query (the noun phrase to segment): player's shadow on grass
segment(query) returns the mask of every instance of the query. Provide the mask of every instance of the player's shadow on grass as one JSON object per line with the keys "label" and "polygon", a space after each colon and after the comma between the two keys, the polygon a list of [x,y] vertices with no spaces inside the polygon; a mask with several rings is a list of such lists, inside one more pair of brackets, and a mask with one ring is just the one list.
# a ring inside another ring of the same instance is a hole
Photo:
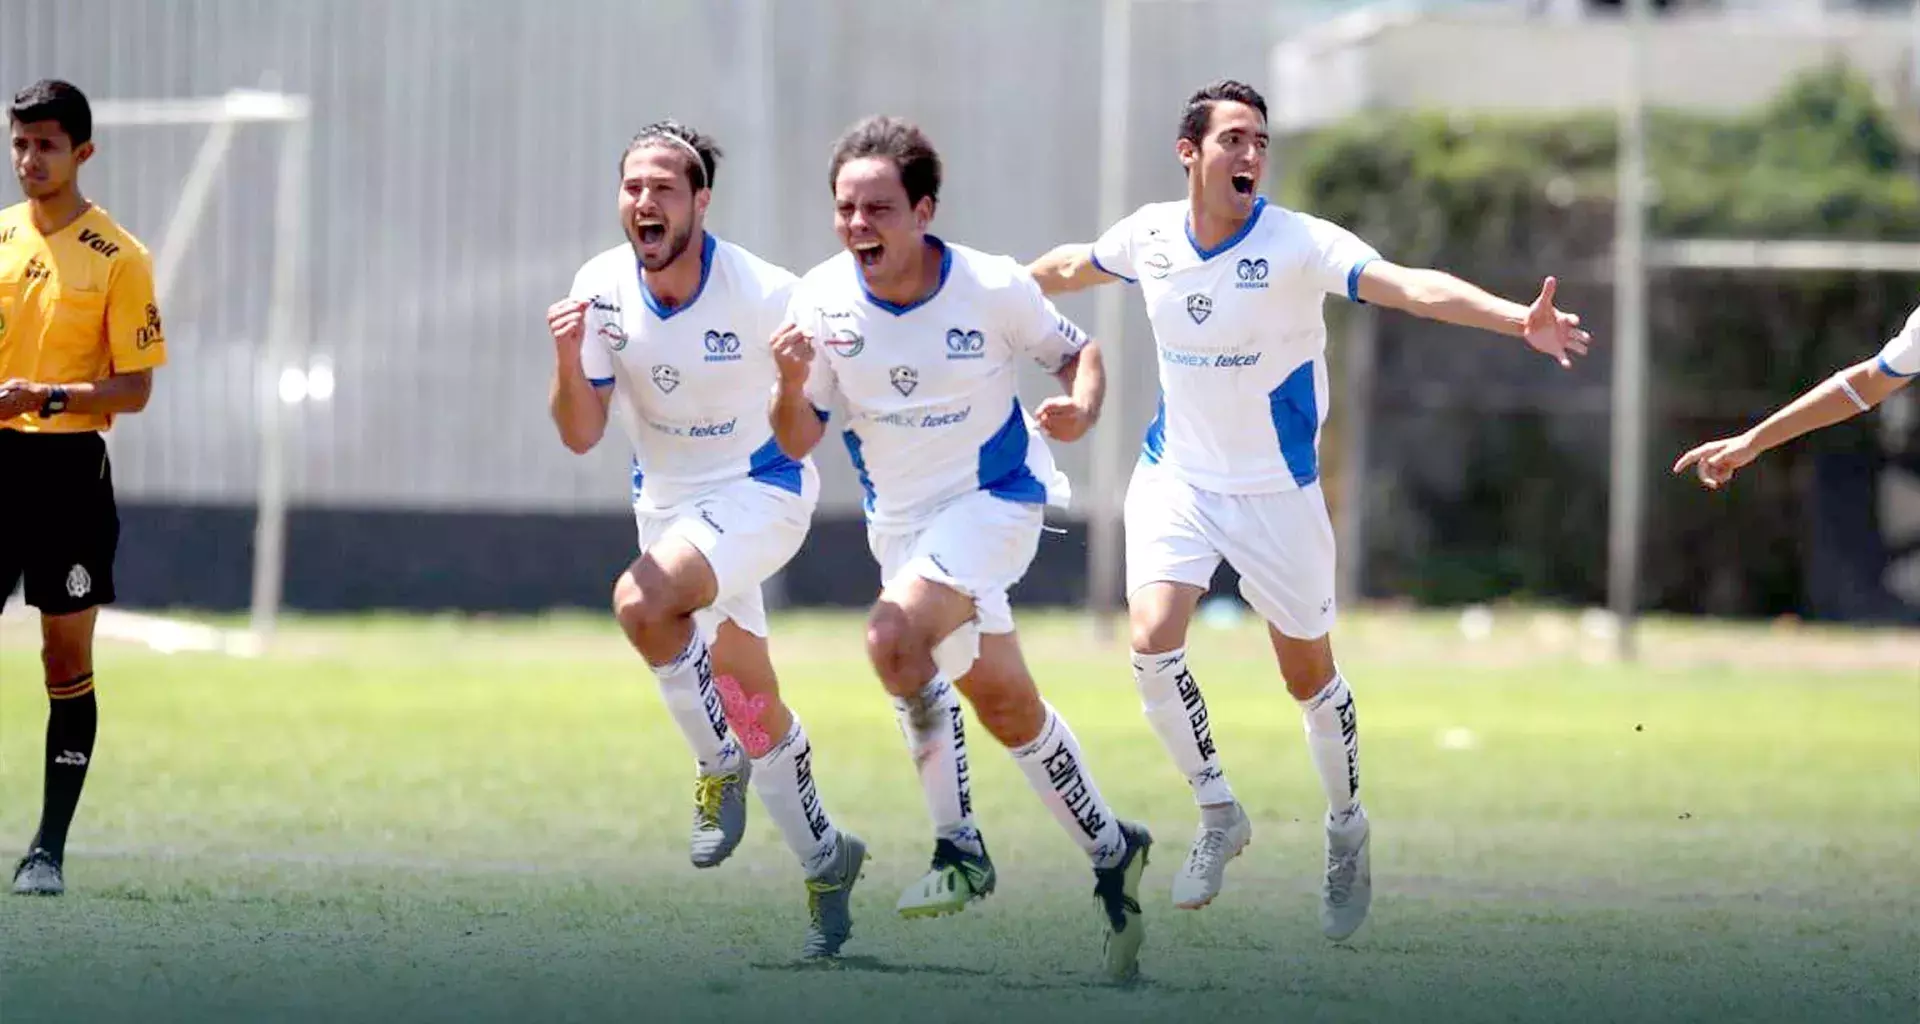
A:
{"label": "player's shadow on grass", "polygon": [[853,955],[830,960],[799,960],[753,964],[758,969],[791,972],[826,972],[846,970],[893,975],[933,975],[961,978],[992,978],[995,989],[1035,992],[1054,992],[1070,990],[1113,989],[1175,993],[1197,993],[1213,991],[1212,986],[1171,983],[1146,977],[1116,984],[1085,972],[1064,972],[1054,979],[1030,979],[1008,978],[1003,972],[940,964],[913,964],[891,963],[869,955]]}

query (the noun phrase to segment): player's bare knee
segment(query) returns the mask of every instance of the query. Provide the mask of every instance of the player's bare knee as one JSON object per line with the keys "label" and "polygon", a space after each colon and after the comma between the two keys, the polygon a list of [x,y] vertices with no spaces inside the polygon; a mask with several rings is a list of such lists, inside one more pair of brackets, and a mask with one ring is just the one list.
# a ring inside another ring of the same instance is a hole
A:
{"label": "player's bare knee", "polygon": [[1275,633],[1275,648],[1281,672],[1289,694],[1297,700],[1308,700],[1320,693],[1335,677],[1337,670],[1330,644],[1325,637],[1310,641],[1301,641],[1282,637]]}
{"label": "player's bare knee", "polygon": [[1177,623],[1168,620],[1137,617],[1130,620],[1130,643],[1133,651],[1142,654],[1161,654],[1178,649],[1184,645],[1184,637]]}
{"label": "player's bare knee", "polygon": [[636,643],[647,643],[673,632],[679,620],[687,616],[688,610],[681,608],[670,584],[663,580],[643,582],[635,573],[624,573],[615,585],[613,597],[613,613],[627,636]]}
{"label": "player's bare knee", "polygon": [[889,691],[898,696],[910,696],[926,684],[928,679],[914,669],[922,663],[931,663],[931,647],[922,631],[917,628],[903,607],[883,600],[875,606],[869,617],[866,636],[868,653],[874,667]]}

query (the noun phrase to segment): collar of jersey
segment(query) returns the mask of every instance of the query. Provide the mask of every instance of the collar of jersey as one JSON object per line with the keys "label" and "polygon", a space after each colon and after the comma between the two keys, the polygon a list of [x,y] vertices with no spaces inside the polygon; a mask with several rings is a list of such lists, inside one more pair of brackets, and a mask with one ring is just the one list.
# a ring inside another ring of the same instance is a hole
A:
{"label": "collar of jersey", "polygon": [[897,316],[902,315],[928,303],[942,291],[951,271],[953,256],[951,248],[937,236],[927,234],[926,238],[939,246],[942,254],[939,278],[935,288],[926,295],[909,304],[901,305],[877,297],[869,289],[856,261],[853,270],[865,297],[874,305]]}
{"label": "collar of jersey", "polygon": [[700,280],[695,290],[684,303],[670,310],[661,306],[646,284],[644,268],[636,262],[639,277],[640,293],[647,308],[663,321],[684,312],[693,306],[703,292],[709,278],[717,239],[710,233],[703,231]]}
{"label": "collar of jersey", "polygon": [[1199,259],[1205,261],[1228,251],[1244,239],[1258,222],[1267,204],[1266,196],[1258,196],[1247,218],[1240,228],[1215,248],[1210,250],[1202,248],[1194,235],[1191,211],[1187,216],[1185,224],[1185,234]]}

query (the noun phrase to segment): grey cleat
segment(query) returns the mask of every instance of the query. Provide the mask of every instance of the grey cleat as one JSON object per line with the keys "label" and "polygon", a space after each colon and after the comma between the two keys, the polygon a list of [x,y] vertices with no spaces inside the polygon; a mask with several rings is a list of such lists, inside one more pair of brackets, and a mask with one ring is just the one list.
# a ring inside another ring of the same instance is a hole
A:
{"label": "grey cleat", "polygon": [[1111,868],[1096,868],[1095,901],[1101,913],[1103,929],[1103,965],[1110,980],[1121,982],[1131,981],[1138,976],[1138,955],[1144,940],[1144,921],[1139,900],[1140,881],[1148,862],[1152,839],[1145,827],[1122,821],[1120,827],[1127,849],[1123,859]]}
{"label": "grey cleat", "polygon": [[1325,936],[1335,941],[1345,940],[1360,927],[1368,915],[1372,894],[1369,845],[1371,824],[1363,818],[1358,831],[1342,832],[1328,826],[1326,843],[1327,870],[1322,889],[1321,922]]}
{"label": "grey cleat", "polygon": [[751,773],[751,761],[742,756],[739,769],[733,773],[698,776],[695,788],[695,807],[690,846],[691,861],[697,869],[717,866],[729,857],[744,836],[747,813],[747,794]]}
{"label": "grey cleat", "polygon": [[810,922],[802,953],[804,959],[820,959],[836,957],[851,934],[853,924],[850,905],[852,890],[862,874],[867,856],[865,843],[857,837],[844,831],[839,834],[834,852],[825,865],[806,880]]}
{"label": "grey cleat", "polygon": [[1203,821],[1185,862],[1174,880],[1172,888],[1173,901],[1178,908],[1192,910],[1207,906],[1221,891],[1226,865],[1249,845],[1251,837],[1251,823],[1243,808],[1236,803],[1232,805],[1233,819],[1226,827],[1211,827]]}
{"label": "grey cleat", "polygon": [[12,893],[19,895],[57,896],[64,894],[64,880],[61,866],[46,849],[35,848],[17,864],[13,878]]}

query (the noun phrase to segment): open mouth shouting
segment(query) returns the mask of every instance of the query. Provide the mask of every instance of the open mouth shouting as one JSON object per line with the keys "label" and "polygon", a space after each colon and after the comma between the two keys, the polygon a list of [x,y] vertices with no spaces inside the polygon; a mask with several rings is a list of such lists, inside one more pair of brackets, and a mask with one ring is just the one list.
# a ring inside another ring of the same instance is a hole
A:
{"label": "open mouth shouting", "polygon": [[1231,181],[1232,186],[1237,193],[1244,196],[1251,196],[1255,190],[1256,182],[1254,175],[1249,172],[1237,172],[1232,176]]}
{"label": "open mouth shouting", "polygon": [[856,260],[863,268],[871,269],[879,264],[884,254],[884,245],[876,239],[853,243],[853,249]]}
{"label": "open mouth shouting", "polygon": [[642,217],[635,220],[636,236],[643,246],[651,247],[656,246],[665,241],[667,234],[667,224],[664,219],[658,218]]}

